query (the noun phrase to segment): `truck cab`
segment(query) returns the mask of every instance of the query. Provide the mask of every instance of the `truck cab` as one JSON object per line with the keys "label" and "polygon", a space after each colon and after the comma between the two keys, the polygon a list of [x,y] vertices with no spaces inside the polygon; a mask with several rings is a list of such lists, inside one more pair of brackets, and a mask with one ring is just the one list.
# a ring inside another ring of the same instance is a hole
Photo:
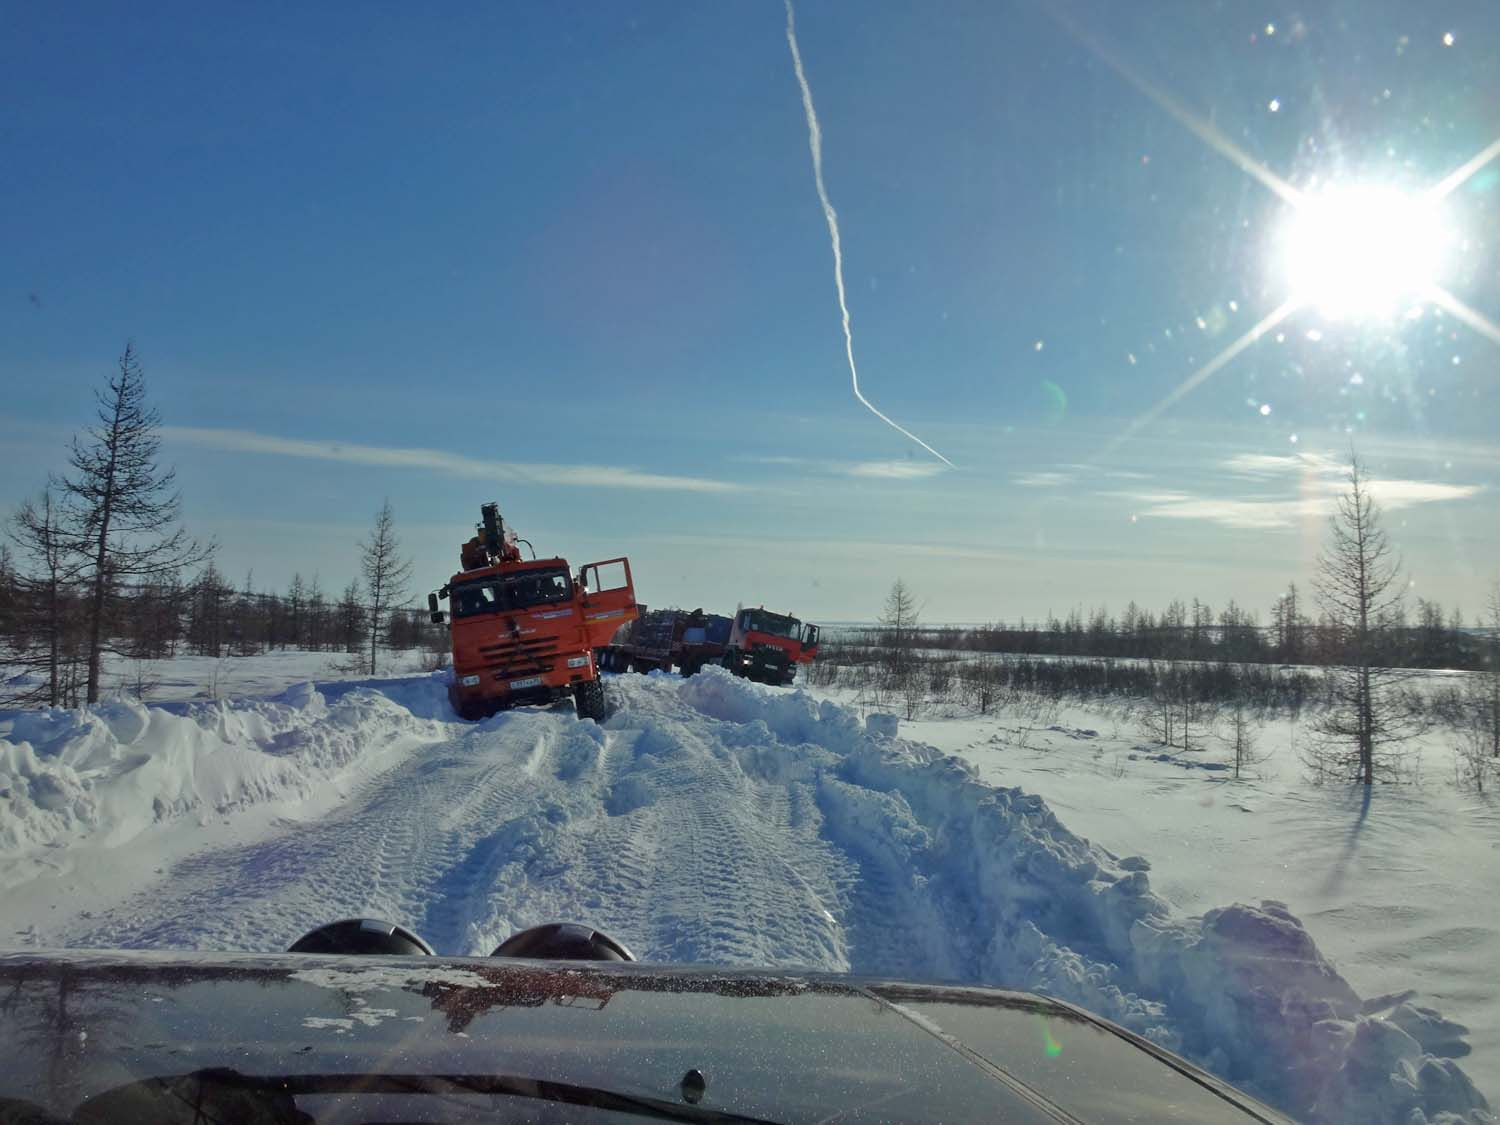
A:
{"label": "truck cab", "polygon": [[[471,720],[522,703],[548,703],[571,694],[581,717],[603,718],[605,703],[593,650],[606,643],[618,627],[638,614],[628,558],[618,558],[585,565],[574,575],[563,557],[521,560],[514,536],[505,530],[493,505],[484,505],[485,525],[461,550],[462,569],[428,599],[434,621],[449,620],[454,664],[449,697],[460,716]],[[436,608],[439,599],[450,601],[447,615]]]}
{"label": "truck cab", "polygon": [[817,653],[819,626],[803,623],[792,616],[773,613],[762,608],[740,609],[734,617],[723,662],[727,668],[739,675],[769,683],[791,684],[794,680],[797,665],[811,662]]}

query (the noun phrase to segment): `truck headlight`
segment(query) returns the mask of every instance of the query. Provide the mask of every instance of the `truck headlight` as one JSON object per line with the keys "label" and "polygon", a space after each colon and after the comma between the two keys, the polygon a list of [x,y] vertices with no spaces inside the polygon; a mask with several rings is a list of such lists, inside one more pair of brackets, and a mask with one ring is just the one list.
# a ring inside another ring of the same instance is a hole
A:
{"label": "truck headlight", "polygon": [[479,686],[482,677],[476,675],[465,675],[460,681],[462,686],[468,687]]}
{"label": "truck headlight", "polygon": [[582,655],[568,658],[566,663],[568,668],[579,668],[586,667],[590,661],[588,655]]}

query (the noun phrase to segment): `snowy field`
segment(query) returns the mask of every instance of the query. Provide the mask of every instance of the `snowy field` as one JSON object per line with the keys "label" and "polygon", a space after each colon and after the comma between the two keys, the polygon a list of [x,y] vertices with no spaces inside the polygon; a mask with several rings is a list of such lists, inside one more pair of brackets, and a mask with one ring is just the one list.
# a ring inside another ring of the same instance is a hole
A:
{"label": "snowy field", "polygon": [[[149,702],[181,701],[275,694],[296,683],[359,679],[362,674],[353,667],[368,656],[368,649],[356,656],[342,652],[284,649],[244,656],[213,657],[184,654],[161,660],[136,660],[109,653],[104,654],[101,696],[106,699],[143,698]],[[419,651],[380,651],[378,669],[382,675],[407,675],[433,668],[432,657]],[[35,673],[27,673],[0,660],[0,706],[6,706],[16,695],[42,682]]]}
{"label": "snowy field", "polygon": [[1500,1090],[1500,1022],[1493,965],[1500,920],[1494,875],[1500,828],[1492,804],[1454,791],[1437,743],[1422,788],[1381,791],[1365,814],[1346,790],[1306,788],[1289,758],[1290,730],[1266,727],[1269,779],[1234,782],[1202,765],[1218,751],[1156,761],[1132,728],[1099,710],[904,721],[896,738],[869,729],[850,701],[749,684],[712,669],[689,681],[658,675],[610,680],[616,713],[601,727],[561,709],[526,709],[470,725],[452,720],[440,675],[284,686],[306,667],[274,656],[233,668],[261,697],[233,697],[235,679],[221,675],[217,700],[191,700],[190,675],[174,669],[184,701],[149,706],[121,700],[86,711],[0,712],[0,878],[6,945],[276,950],[321,920],[375,913],[412,925],[444,953],[485,954],[515,929],[556,918],[584,919],[617,935],[645,959],[814,968],[1033,988],[1079,1002],[1178,1050],[1295,1114],[1327,1120],[1412,1122],[1479,1105],[1472,1088]]}
{"label": "snowy field", "polygon": [[[1119,709],[1065,706],[1019,715],[921,717],[901,723],[902,736],[964,758],[992,785],[1016,786],[1040,796],[1071,831],[1118,853],[1139,852],[1150,859],[1152,888],[1176,907],[1195,914],[1229,902],[1283,901],[1345,978],[1364,995],[1414,989],[1416,1000],[1467,1026],[1473,1052],[1464,1067],[1486,1092],[1500,1094],[1500,803],[1493,794],[1462,792],[1455,786],[1451,739],[1439,731],[1416,741],[1420,783],[1376,788],[1367,810],[1361,792],[1346,786],[1313,787],[1305,781],[1295,747],[1310,736],[1305,724],[1282,718],[1256,726],[1257,752],[1268,759],[1252,769],[1259,776],[1232,779],[1229,749],[1211,737],[1190,754],[1153,745]],[[822,693],[849,700],[850,693]]]}

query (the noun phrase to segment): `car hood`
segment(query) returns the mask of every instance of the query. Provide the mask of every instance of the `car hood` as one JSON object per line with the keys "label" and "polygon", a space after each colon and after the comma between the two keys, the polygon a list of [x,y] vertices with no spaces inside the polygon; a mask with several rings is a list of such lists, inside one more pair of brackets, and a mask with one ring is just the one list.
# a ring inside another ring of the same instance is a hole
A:
{"label": "car hood", "polygon": [[171,1121],[173,1107],[210,1108],[237,1120],[469,1119],[524,1104],[528,1120],[576,1119],[597,1110],[683,1120],[1281,1121],[1277,1114],[1189,1064],[1078,1008],[1032,994],[904,983],[829,975],[644,965],[455,958],[71,952],[1,954],[0,1099],[55,1119]]}

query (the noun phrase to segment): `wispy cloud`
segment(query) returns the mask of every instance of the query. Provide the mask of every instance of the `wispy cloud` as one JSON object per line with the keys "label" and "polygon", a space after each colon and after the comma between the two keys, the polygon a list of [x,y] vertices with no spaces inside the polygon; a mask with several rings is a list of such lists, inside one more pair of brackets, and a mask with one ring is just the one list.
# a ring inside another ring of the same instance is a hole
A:
{"label": "wispy cloud", "polygon": [[1143,472],[1121,469],[1103,469],[1099,467],[1073,462],[1063,462],[1046,469],[1035,469],[1013,473],[1011,479],[1013,484],[1027,488],[1058,488],[1082,481],[1089,482],[1098,480],[1143,481],[1151,479],[1151,475]]}
{"label": "wispy cloud", "polygon": [[897,479],[915,479],[928,478],[948,471],[944,465],[925,462],[901,460],[875,461],[853,463],[843,467],[841,471],[850,476],[866,478]]}
{"label": "wispy cloud", "polygon": [[648,473],[627,467],[605,465],[526,463],[486,460],[443,451],[418,448],[376,446],[329,440],[290,439],[243,430],[168,426],[161,429],[162,436],[169,441],[218,450],[439,473],[456,477],[514,481],[531,484],[579,487],[716,492],[738,491],[744,486],[714,479]]}
{"label": "wispy cloud", "polygon": [[1481,487],[1472,485],[1455,485],[1432,481],[1375,478],[1368,482],[1369,491],[1378,503],[1388,511],[1399,510],[1426,503],[1457,500],[1474,496],[1481,491]]}
{"label": "wispy cloud", "polygon": [[[1312,488],[1301,487],[1295,496],[1274,496],[1258,493],[1245,496],[1208,495],[1185,491],[1121,491],[1100,494],[1129,502],[1139,517],[1205,521],[1236,529],[1274,529],[1292,527],[1332,513],[1339,495],[1344,491],[1344,483],[1337,474],[1341,466],[1330,461],[1331,470],[1309,462],[1318,476]],[[1478,494],[1482,487],[1411,479],[1373,478],[1367,481],[1368,492],[1385,511],[1397,511],[1428,503],[1462,500]],[[1268,471],[1283,471],[1269,465]]]}
{"label": "wispy cloud", "polygon": [[817,463],[805,457],[777,455],[736,455],[728,458],[734,462],[779,466],[805,466]]}
{"label": "wispy cloud", "polygon": [[1134,514],[1141,517],[1163,518],[1209,522],[1236,529],[1273,529],[1294,526],[1310,515],[1317,515],[1332,509],[1332,500],[1321,498],[1284,500],[1260,499],[1229,499],[1181,493],[1125,494],[1120,495],[1140,505]]}
{"label": "wispy cloud", "polygon": [[735,462],[804,470],[810,473],[850,477],[897,480],[912,480],[932,477],[948,471],[945,465],[908,460],[861,461],[857,462],[775,455],[735,455],[728,459]]}
{"label": "wispy cloud", "polygon": [[1311,472],[1341,476],[1347,473],[1347,464],[1322,454],[1303,452],[1287,455],[1245,453],[1236,455],[1219,462],[1226,471],[1242,476],[1261,477],[1282,475],[1293,472]]}
{"label": "wispy cloud", "polygon": [[975,560],[998,563],[1031,565],[1035,557],[1025,553],[965,544],[935,544],[855,540],[828,538],[811,545],[806,539],[780,539],[773,537],[747,537],[731,535],[701,534],[668,534],[638,536],[637,540],[670,546],[685,546],[741,552],[755,552],[770,549],[796,551],[821,557],[847,557],[867,560],[873,557],[905,557],[936,560]]}
{"label": "wispy cloud", "polygon": [[1046,488],[1059,487],[1072,483],[1075,478],[1073,473],[1057,471],[1032,471],[1015,474],[1012,478],[1013,483],[1022,487],[1035,488]]}

